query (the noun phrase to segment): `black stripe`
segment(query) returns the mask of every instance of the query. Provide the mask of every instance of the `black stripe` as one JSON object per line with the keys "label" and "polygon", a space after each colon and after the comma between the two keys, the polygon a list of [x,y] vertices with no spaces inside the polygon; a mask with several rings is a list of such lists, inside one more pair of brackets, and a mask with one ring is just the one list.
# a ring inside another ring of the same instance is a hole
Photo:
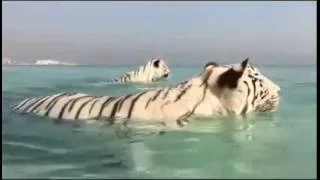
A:
{"label": "black stripe", "polygon": [[176,119],[177,124],[181,127],[183,127],[182,121],[178,119],[177,121]]}
{"label": "black stripe", "polygon": [[150,97],[145,106],[145,110],[147,108],[152,99],[151,97]]}
{"label": "black stripe", "polygon": [[248,77],[254,79],[256,78],[250,74],[249,73]]}
{"label": "black stripe", "polygon": [[153,96],[152,101],[156,100],[157,98],[160,94],[162,90],[160,90],[162,89],[158,90],[154,97]]}
{"label": "black stripe", "polygon": [[50,101],[46,107],[47,110],[45,114],[44,115],[44,116],[48,116],[50,112],[59,99],[60,98],[63,96],[68,95],[66,94],[71,94],[69,93],[63,93],[59,95],[54,98]]}
{"label": "black stripe", "polygon": [[200,88],[202,85],[205,85],[206,89],[208,85],[209,76],[210,77],[213,71],[211,69],[208,73],[204,74],[205,76],[201,85],[200,84]]}
{"label": "black stripe", "polygon": [[246,112],[248,108],[248,104],[247,101],[244,107],[241,112],[241,113],[243,116]]}
{"label": "black stripe", "polygon": [[253,70],[255,70],[253,66],[252,65],[248,66]]}
{"label": "black stripe", "polygon": [[168,89],[165,93],[162,99],[165,99],[169,93],[171,89],[172,88],[168,88]]}
{"label": "black stripe", "polygon": [[256,94],[256,86],[255,81],[256,83],[257,79],[252,79],[253,89],[253,98],[251,104],[254,105],[254,101],[255,101],[257,97]]}
{"label": "black stripe", "polygon": [[127,78],[126,75],[123,79],[124,82],[127,82]]}
{"label": "black stripe", "polygon": [[117,111],[118,106],[122,99],[120,99],[116,101],[112,108],[112,110],[109,116],[109,120],[111,121],[109,121],[112,125],[114,122],[114,117],[116,113],[116,109]]}
{"label": "black stripe", "polygon": [[131,78],[131,75],[129,74],[127,74],[128,79],[130,82]]}
{"label": "black stripe", "polygon": [[117,98],[115,97],[110,97],[101,105],[99,113],[97,117],[97,119],[100,119],[101,117],[102,112],[105,106],[106,106],[113,100]]}
{"label": "black stripe", "polygon": [[89,111],[89,114],[91,114],[91,112],[94,106],[100,99],[96,99],[92,104]]}
{"label": "black stripe", "polygon": [[72,102],[73,99],[71,99],[67,101],[60,110],[58,117],[58,119],[61,119],[63,115],[66,108],[70,102]]}
{"label": "black stripe", "polygon": [[27,105],[28,106],[24,108],[23,112],[25,112],[29,109],[34,105],[40,101],[42,99],[46,97],[38,97],[36,100],[31,103]]}
{"label": "black stripe", "polygon": [[88,100],[84,103],[81,105],[76,114],[75,117],[76,121],[78,119],[80,114],[82,110],[85,106],[87,104],[94,99],[90,99]]}
{"label": "black stripe", "polygon": [[63,93],[57,96],[52,99],[51,100],[47,105],[45,108],[45,109],[49,109],[47,108],[51,107],[52,103],[55,103],[56,100],[62,96],[64,96],[70,94],[66,92],[64,93]]}
{"label": "black stripe", "polygon": [[71,112],[76,102],[81,99],[89,97],[94,97],[89,95],[86,95],[72,99],[72,102],[70,106],[69,107],[68,112]]}
{"label": "black stripe", "polygon": [[80,100],[80,99],[88,97],[93,97],[91,96],[83,96],[81,97],[80,97],[68,100],[63,106],[60,111],[59,114],[58,119],[61,119],[67,106],[71,103],[70,108],[69,106],[68,112],[71,112],[73,108],[74,104],[75,106],[76,101]]}
{"label": "black stripe", "polygon": [[22,104],[16,107],[17,109],[24,110],[21,108],[32,100],[36,98],[34,96],[33,98],[29,98],[25,100]]}
{"label": "black stripe", "polygon": [[181,127],[183,127],[183,125],[182,121],[184,121],[188,122],[187,118],[189,118],[192,114],[193,116],[193,114],[196,109],[201,103],[205,99],[206,95],[206,89],[208,88],[208,84],[206,83],[202,84],[201,83],[200,88],[203,84],[205,87],[203,89],[203,97],[201,99],[195,106],[191,111],[189,111],[181,116],[176,120],[177,124]]}
{"label": "black stripe", "polygon": [[194,113],[192,112],[188,112],[184,114],[179,117],[176,121],[177,124],[181,127],[183,127],[183,122],[182,124],[183,121],[188,122],[187,119],[189,117]]}
{"label": "black stripe", "polygon": [[254,101],[258,99],[258,95],[260,94],[256,94],[254,97]]}
{"label": "black stripe", "polygon": [[248,90],[247,97],[248,99],[251,91],[249,85],[247,81],[244,81],[245,85],[246,84]]}
{"label": "black stripe", "polygon": [[158,90],[155,95],[151,98],[150,97],[145,106],[145,110],[147,108],[150,102],[156,100],[154,99],[158,99],[157,98],[160,94],[162,90]]}
{"label": "black stripe", "polygon": [[241,112],[241,114],[245,114],[248,108],[248,100],[250,93],[250,88],[247,82],[248,81],[244,81],[244,82],[247,87],[248,91],[246,99],[246,103],[244,107]]}
{"label": "black stripe", "polygon": [[128,94],[130,95],[125,96],[121,101],[119,105],[118,112],[121,111],[122,106],[125,100],[127,100],[130,96],[131,98],[132,94]]}
{"label": "black stripe", "polygon": [[263,99],[269,94],[269,93],[270,92],[265,92],[267,93],[260,98]]}
{"label": "black stripe", "polygon": [[192,87],[190,86],[186,88],[182,91],[181,92],[177,97],[174,102],[177,102],[180,98],[181,100],[181,98],[188,90],[189,89]]}
{"label": "black stripe", "polygon": [[143,95],[149,92],[150,91],[147,91],[143,92],[133,99],[130,107],[129,110],[127,117],[128,119],[131,118],[132,112],[135,104],[138,99]]}
{"label": "black stripe", "polygon": [[52,96],[49,96],[44,99],[39,103],[33,107],[30,111],[31,112],[33,112],[39,107],[48,99]]}
{"label": "black stripe", "polygon": [[[18,109],[22,107],[28,102],[32,99],[34,98],[27,98],[27,100],[26,98],[24,102],[22,101],[23,102],[21,105],[21,101],[15,108],[16,109]],[[19,104],[20,104],[20,105],[19,106]]]}

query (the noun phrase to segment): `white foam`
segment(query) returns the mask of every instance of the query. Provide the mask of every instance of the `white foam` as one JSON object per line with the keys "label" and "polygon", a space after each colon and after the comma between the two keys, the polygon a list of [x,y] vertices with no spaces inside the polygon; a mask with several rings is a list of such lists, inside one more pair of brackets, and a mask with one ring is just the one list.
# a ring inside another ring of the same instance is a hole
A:
{"label": "white foam", "polygon": [[49,152],[54,153],[58,153],[60,154],[68,152],[64,149],[60,149],[48,148],[40,146],[29,144],[17,142],[3,142],[3,145],[10,145],[23,147],[33,149],[43,150]]}

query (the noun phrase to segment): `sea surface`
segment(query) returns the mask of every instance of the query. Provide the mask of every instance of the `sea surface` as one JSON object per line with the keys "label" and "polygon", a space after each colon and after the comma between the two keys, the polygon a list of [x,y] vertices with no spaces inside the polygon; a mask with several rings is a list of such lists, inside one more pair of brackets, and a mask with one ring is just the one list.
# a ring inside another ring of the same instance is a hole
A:
{"label": "sea surface", "polygon": [[140,129],[126,129],[116,125],[111,127],[102,122],[74,123],[54,123],[51,119],[32,115],[22,115],[11,111],[10,106],[27,97],[51,94],[63,91],[80,92],[94,94],[117,95],[142,91],[146,88],[162,87],[176,84],[181,81],[200,74],[201,65],[190,67],[171,67],[172,76],[166,81],[162,81],[151,85],[106,85],[106,81],[133,68],[129,66],[84,66],[62,67],[2,66],[2,178],[316,178],[316,66],[258,66],[261,72],[281,86],[281,102],[277,113],[253,114],[246,119],[228,118],[199,120],[191,123],[188,127],[159,134],[157,128],[145,126]]}

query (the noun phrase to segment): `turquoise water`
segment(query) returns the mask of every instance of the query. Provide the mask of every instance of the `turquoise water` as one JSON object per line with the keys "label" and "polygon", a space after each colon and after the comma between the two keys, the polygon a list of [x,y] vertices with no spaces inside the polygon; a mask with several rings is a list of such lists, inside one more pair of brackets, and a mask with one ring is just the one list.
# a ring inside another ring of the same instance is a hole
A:
{"label": "turquoise water", "polygon": [[81,123],[71,123],[55,124],[51,119],[30,115],[18,115],[10,110],[9,106],[27,97],[44,95],[61,91],[72,91],[98,94],[119,95],[125,93],[141,91],[146,87],[159,87],[174,84],[189,77],[196,75],[200,72],[201,67],[171,67],[172,76],[169,80],[150,85],[106,85],[102,82],[127,71],[128,67],[2,67],[2,178],[316,178],[316,66],[260,66],[260,71],[268,76],[281,86],[281,102],[279,110],[275,114],[253,115],[245,120],[233,119],[205,120],[193,122],[186,128],[176,131],[169,131],[162,135],[153,132],[157,130],[128,130],[117,126],[107,127],[103,122]]}

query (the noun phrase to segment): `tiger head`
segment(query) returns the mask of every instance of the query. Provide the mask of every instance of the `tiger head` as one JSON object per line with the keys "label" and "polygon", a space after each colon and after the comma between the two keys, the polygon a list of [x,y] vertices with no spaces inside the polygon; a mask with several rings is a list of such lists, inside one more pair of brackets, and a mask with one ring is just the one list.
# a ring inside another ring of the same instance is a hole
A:
{"label": "tiger head", "polygon": [[252,65],[248,63],[249,59],[247,58],[239,64],[229,65],[220,65],[214,62],[210,62],[205,65],[204,70],[201,75],[206,85],[213,94],[218,98],[220,103],[228,110],[226,111],[234,112],[238,114],[244,114],[250,112],[268,112],[275,111],[279,104],[280,99],[279,97],[280,87],[269,79],[264,75],[260,73],[258,69]]}
{"label": "tiger head", "polygon": [[163,59],[159,58],[160,59],[156,58],[154,58],[151,60],[151,64],[153,73],[152,79],[153,81],[165,78],[168,78],[170,74],[170,71],[168,67],[164,61]]}

